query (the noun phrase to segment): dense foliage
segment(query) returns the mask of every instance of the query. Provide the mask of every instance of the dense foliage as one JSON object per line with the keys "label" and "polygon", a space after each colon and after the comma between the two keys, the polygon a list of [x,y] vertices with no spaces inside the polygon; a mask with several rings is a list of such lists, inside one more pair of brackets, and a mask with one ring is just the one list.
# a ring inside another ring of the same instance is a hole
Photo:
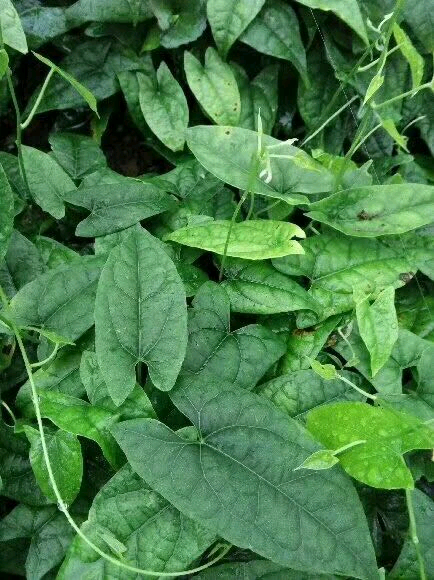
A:
{"label": "dense foliage", "polygon": [[434,448],[434,161],[433,0],[80,0],[76,1],[0,0],[0,574],[32,580],[122,580],[181,576],[201,580],[338,580],[428,580],[434,578],[433,514]]}

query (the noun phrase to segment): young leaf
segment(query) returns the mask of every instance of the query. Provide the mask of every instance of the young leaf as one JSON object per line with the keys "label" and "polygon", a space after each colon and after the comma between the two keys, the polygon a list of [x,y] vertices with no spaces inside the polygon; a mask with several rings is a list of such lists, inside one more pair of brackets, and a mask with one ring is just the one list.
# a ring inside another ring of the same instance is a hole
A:
{"label": "young leaf", "polygon": [[369,40],[367,34],[362,14],[358,0],[298,0],[296,1],[312,9],[316,9],[334,12],[336,15],[353,29],[368,46]]}
{"label": "young leaf", "polygon": [[26,37],[22,27],[18,13],[11,0],[0,0],[0,19],[1,35],[4,43],[7,45],[24,54],[28,52]]}
{"label": "young leaf", "polygon": [[339,459],[334,455],[333,451],[329,450],[320,450],[313,453],[298,467],[295,469],[306,469],[318,471],[319,470],[329,469],[338,463],[339,463]]}
{"label": "young leaf", "polygon": [[104,154],[97,144],[92,138],[72,133],[63,132],[50,135],[49,140],[55,158],[74,180],[81,179],[86,175],[107,166],[106,158]]}
{"label": "young leaf", "polygon": [[92,326],[94,320],[93,309],[97,284],[103,263],[103,259],[88,256],[74,262],[67,266],[61,266],[42,275],[22,288],[15,296],[10,303],[4,314],[19,326],[26,326],[39,327],[53,332],[68,339],[73,342]]}
{"label": "young leaf", "polygon": [[239,120],[241,105],[239,92],[235,78],[229,65],[222,61],[214,49],[210,46],[205,52],[205,63],[203,67],[199,60],[188,51],[184,52],[184,67],[188,83],[195,96],[209,117],[218,125],[237,125]]}
{"label": "young leaf", "polygon": [[71,204],[86,208],[92,212],[86,219],[79,223],[76,229],[76,235],[86,237],[97,237],[123,230],[145,219],[176,207],[176,203],[173,198],[152,185],[128,178],[124,178],[123,182],[97,186],[81,187],[65,196],[64,200]]}
{"label": "young leaf", "polygon": [[339,379],[338,374],[334,365],[330,364],[322,364],[316,360],[311,360],[311,366],[312,370],[324,380],[330,380]]}
{"label": "young leaf", "polygon": [[[55,480],[62,498],[68,504],[72,503],[80,490],[83,473],[83,462],[80,443],[75,435],[62,430],[55,431],[45,431],[45,437],[47,449]],[[24,430],[31,445],[29,456],[30,462],[37,481],[45,495],[53,502],[57,502],[57,498],[50,483],[42,447],[39,431],[28,425],[24,425]]]}
{"label": "young leaf", "polygon": [[317,447],[305,430],[266,400],[246,391],[226,385],[200,385],[175,390],[171,396],[180,411],[187,416],[200,431],[200,440],[188,442],[162,423],[152,420],[136,420],[120,423],[112,431],[125,453],[132,468],[148,483],[184,513],[202,523],[230,542],[242,548],[247,548],[276,563],[312,573],[340,573],[368,580],[375,577],[376,567],[370,536],[359,501],[350,481],[338,470],[323,472],[306,472],[300,481],[299,473],[294,471]]}
{"label": "young leaf", "polygon": [[[254,220],[233,224],[229,221],[218,220],[195,226],[182,228],[166,236],[166,240],[174,241],[181,244],[206,250],[222,255],[226,253],[227,256],[238,257],[250,260],[259,260],[294,254],[303,254],[303,249],[299,243],[293,240],[293,236],[305,237],[304,231],[296,225],[286,222],[279,222]],[[226,249],[226,243],[229,236],[229,242]]]}
{"label": "young leaf", "polygon": [[47,154],[37,149],[23,145],[22,149],[24,165],[29,186],[32,195],[39,206],[45,211],[51,214],[54,218],[59,219],[63,218],[65,214],[64,199],[66,194],[76,189],[74,182],[69,176],[53,158]]}
{"label": "young leaf", "polygon": [[232,259],[226,262],[224,273],[227,279],[222,284],[228,294],[231,304],[231,311],[261,314],[269,314],[307,309],[316,311],[319,306],[303,288],[295,281],[277,271],[269,264],[265,262],[252,263],[247,261]]}
{"label": "young leaf", "polygon": [[207,5],[207,15],[215,42],[223,58],[225,58],[233,44],[259,12],[264,4],[265,0],[208,0]]}
{"label": "young leaf", "polygon": [[[26,579],[31,580],[39,580],[47,576],[51,570],[60,564],[75,533],[63,514],[57,510],[57,506],[51,506],[39,508],[19,504],[0,523],[0,540],[2,547],[4,541],[16,538],[25,538],[31,541],[25,562]],[[76,520],[78,514],[74,514]]]}
{"label": "young leaf", "polygon": [[4,170],[0,163],[0,261],[2,260],[6,253],[8,247],[9,239],[13,230],[14,208],[14,199],[13,194]]}
{"label": "young leaf", "polygon": [[262,10],[249,26],[241,37],[240,40],[258,51],[274,57],[284,59],[290,61],[295,67],[306,82],[307,76],[306,56],[300,33],[298,19],[293,9],[281,0],[268,0]]}
{"label": "young leaf", "polygon": [[[291,417],[305,422],[308,412],[329,402],[361,400],[361,396],[351,387],[339,378],[324,379],[312,369],[295,371],[290,374],[280,376],[257,387],[255,392],[271,400],[274,404]],[[342,375],[359,386],[361,380],[359,375],[345,371],[340,371]]]}
{"label": "young leaf", "polygon": [[57,73],[74,88],[77,92],[85,101],[91,109],[93,111],[98,115],[97,104],[96,98],[91,91],[70,74],[50,61],[50,60],[35,52],[33,52],[36,58],[48,66]]}
{"label": "young leaf", "polygon": [[2,79],[6,72],[8,68],[9,64],[9,59],[8,54],[5,49],[0,49],[0,80]]}
{"label": "young leaf", "polygon": [[[215,537],[212,531],[206,529],[181,513],[166,500],[152,490],[127,464],[99,490],[90,509],[88,518],[82,527],[82,532],[107,553],[107,546],[104,541],[108,534],[118,543],[123,544],[126,549],[122,554],[124,561],[131,565],[144,569],[168,572],[188,569],[214,541]],[[94,580],[106,580],[108,575],[114,580],[131,580],[137,575],[105,561],[78,536],[71,545],[58,575],[58,580],[78,580],[91,574]]]}
{"label": "young leaf", "polygon": [[144,230],[133,232],[121,245],[114,248],[110,253],[99,282],[95,308],[96,351],[99,364],[111,396],[117,405],[121,404],[135,386],[135,367],[139,361],[147,364],[150,377],[156,387],[162,390],[169,390],[173,387],[184,357],[187,341],[186,301],[184,288],[175,266],[159,242]]}
{"label": "young leaf", "polygon": [[[310,412],[307,419],[307,428],[324,446],[330,449],[338,448],[358,440],[366,440],[364,444],[353,447],[340,456],[340,464],[351,476],[372,487],[387,489],[414,488],[412,475],[403,458],[403,454],[414,449],[431,449],[434,443],[434,430],[414,417],[385,407],[375,407],[359,402],[344,402],[320,407]],[[332,423],[334,428],[330,429]]]}
{"label": "young leaf", "polygon": [[366,104],[379,90],[383,85],[384,83],[384,76],[379,74],[376,74],[372,79],[367,89],[364,97],[363,104]]}
{"label": "young leaf", "polygon": [[139,97],[141,110],[148,125],[158,138],[172,151],[182,150],[185,142],[185,132],[188,126],[189,112],[187,101],[181,87],[172,74],[166,63],[162,62],[157,70],[155,79],[151,76],[138,73],[137,78],[139,85]]}
{"label": "young leaf", "polygon": [[395,306],[395,291],[393,287],[388,286],[380,293],[371,306],[366,298],[357,299],[356,306],[356,316],[360,334],[370,354],[371,360],[371,368],[372,376],[375,376],[388,360],[392,352],[393,347],[398,338],[398,321]]}
{"label": "young leaf", "polygon": [[404,184],[371,186],[342,191],[320,201],[310,204],[310,210],[308,217],[326,224],[348,235],[363,237],[374,237],[383,235],[400,234],[434,222],[434,186],[409,183]]}
{"label": "young leaf", "polygon": [[256,175],[251,173],[257,159],[258,143],[258,132],[236,127],[197,126],[187,129],[187,145],[200,163],[211,173],[223,181],[242,190],[246,190],[266,196],[283,200],[291,204],[307,203],[306,197],[292,193],[295,191],[309,194],[332,191],[334,178],[331,173],[320,164],[313,160],[308,154],[292,145],[264,135],[262,139],[264,146],[278,146],[278,154],[285,155],[307,162],[302,164],[298,163],[291,159],[274,158],[270,160],[272,172],[272,179],[268,184],[258,176],[263,168],[262,164]]}
{"label": "young leaf", "polygon": [[400,47],[400,51],[409,64],[411,72],[413,89],[418,88],[422,81],[424,72],[424,60],[414,46],[406,32],[396,23],[393,25],[393,34],[396,42]]}
{"label": "young leaf", "polygon": [[189,339],[185,358],[178,384],[195,384],[200,385],[224,382],[245,389],[252,389],[266,372],[284,353],[284,345],[280,337],[260,324],[252,324],[233,331],[230,328],[230,304],[228,295],[221,285],[208,281],[199,290],[192,303],[193,307],[189,313]]}
{"label": "young leaf", "polygon": [[[410,492],[412,494],[419,545],[425,567],[426,577],[429,578],[434,575],[434,548],[432,540],[432,525],[434,514],[434,504],[431,498],[421,491],[417,489]],[[406,539],[399,557],[389,575],[390,580],[419,580],[420,576],[420,569],[415,545],[409,533]]]}

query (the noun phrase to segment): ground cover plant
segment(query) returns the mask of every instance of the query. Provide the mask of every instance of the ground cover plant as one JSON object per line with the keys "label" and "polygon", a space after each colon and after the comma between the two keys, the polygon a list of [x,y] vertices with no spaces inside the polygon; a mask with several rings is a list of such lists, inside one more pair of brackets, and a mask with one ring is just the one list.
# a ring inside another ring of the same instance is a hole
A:
{"label": "ground cover plant", "polygon": [[5,578],[76,580],[168,578],[275,580],[427,580],[434,579],[433,504],[434,390],[434,160],[433,1],[369,0],[83,0],[76,1],[0,0],[0,575]]}

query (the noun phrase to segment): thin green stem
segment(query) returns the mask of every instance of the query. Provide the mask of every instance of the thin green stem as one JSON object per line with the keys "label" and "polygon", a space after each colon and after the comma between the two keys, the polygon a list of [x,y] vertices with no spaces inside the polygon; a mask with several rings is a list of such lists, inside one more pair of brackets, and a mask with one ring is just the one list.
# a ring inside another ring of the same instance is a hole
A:
{"label": "thin green stem", "polygon": [[33,368],[38,368],[52,361],[55,357],[59,349],[60,345],[59,343],[55,343],[54,349],[53,350],[49,356],[43,360],[36,363],[32,363],[31,366]]}
{"label": "thin green stem", "polygon": [[100,556],[107,561],[113,564],[136,574],[145,575],[156,577],[174,577],[197,573],[211,566],[220,560],[233,546],[225,544],[217,557],[203,565],[193,569],[176,572],[168,572],[152,571],[139,568],[127,564],[104,552],[86,536],[72,518],[58,488],[53,472],[51,463],[48,452],[42,420],[37,391],[33,376],[32,367],[27,355],[19,330],[14,322],[10,321],[9,324],[16,337],[28,377],[40,436],[43,455],[50,483],[58,503],[58,507],[64,514],[68,522],[82,540]]}
{"label": "thin green stem", "polygon": [[44,95],[49,82],[55,71],[54,69],[50,69],[46,78],[42,86],[38,96],[33,107],[30,112],[28,118],[20,124],[21,129],[24,130],[28,127],[37,111],[40,104]]}
{"label": "thin green stem", "polygon": [[[374,66],[379,62],[381,57],[380,57],[364,66],[358,68],[357,72],[364,72],[368,70]],[[400,44],[395,46],[391,49],[387,51],[387,56],[389,56],[399,49],[401,48],[402,44]]]}
{"label": "thin green stem", "polygon": [[421,85],[415,89],[412,89],[398,95],[378,104],[374,103],[373,102],[371,106],[375,109],[379,109],[383,107],[393,103],[399,100],[401,100],[409,96],[414,96],[420,91],[427,88],[432,88],[433,84],[433,80],[432,80],[422,85]]}
{"label": "thin green stem", "polygon": [[338,116],[356,100],[359,98],[357,95],[353,97],[341,107],[333,114],[315,131],[304,140],[301,144],[302,148],[305,145],[319,133],[334,119]]}
{"label": "thin green stem", "polygon": [[358,440],[349,443],[339,448],[333,452],[334,457],[335,456],[348,450],[354,447],[359,445],[364,444],[368,441],[364,440]]}
{"label": "thin green stem", "polygon": [[13,412],[10,408],[5,401],[1,401],[1,404],[6,410],[12,419],[14,424],[16,424],[17,420]]}
{"label": "thin green stem", "polygon": [[424,561],[417,532],[417,526],[415,516],[414,508],[413,504],[412,491],[408,489],[405,490],[406,496],[406,500],[410,523],[410,535],[415,548],[418,563],[420,580],[427,580]]}
{"label": "thin green stem", "polygon": [[339,374],[338,373],[338,378],[350,386],[358,392],[365,397],[370,399],[374,401],[377,400],[377,396],[373,395],[362,389],[356,385],[351,381],[345,377]]}
{"label": "thin green stem", "polygon": [[0,285],[0,300],[3,305],[4,309],[5,308],[9,305],[9,301],[2,287]]}

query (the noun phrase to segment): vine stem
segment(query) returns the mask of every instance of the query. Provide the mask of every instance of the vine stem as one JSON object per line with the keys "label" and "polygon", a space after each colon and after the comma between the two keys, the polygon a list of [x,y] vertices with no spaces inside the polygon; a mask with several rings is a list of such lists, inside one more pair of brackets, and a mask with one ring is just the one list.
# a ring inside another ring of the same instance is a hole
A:
{"label": "vine stem", "polygon": [[15,335],[23,360],[30,384],[32,396],[38,428],[41,440],[41,444],[44,460],[47,470],[50,483],[57,501],[59,510],[63,512],[68,522],[81,539],[101,557],[112,564],[134,573],[156,577],[178,577],[199,572],[211,566],[221,560],[228,552],[233,547],[229,544],[223,546],[219,555],[205,564],[195,568],[178,572],[169,572],[145,570],[125,563],[104,552],[84,534],[72,517],[60,493],[54,476],[46,442],[38,396],[33,376],[32,368],[18,328],[13,321],[8,321],[9,326]]}
{"label": "vine stem", "polygon": [[427,580],[424,561],[420,547],[419,539],[417,533],[417,528],[414,509],[413,502],[412,493],[410,489],[405,489],[406,496],[406,500],[410,523],[410,532],[411,538],[415,548],[419,569],[420,580]]}
{"label": "vine stem", "polygon": [[376,399],[377,401],[377,396],[373,395],[362,389],[356,385],[351,381],[345,377],[339,374],[338,375],[339,379],[346,383],[365,397],[375,401]]}
{"label": "vine stem", "polygon": [[44,95],[49,82],[55,71],[54,69],[50,69],[38,95],[38,96],[29,114],[27,119],[20,124],[21,130],[24,130],[28,127],[37,111],[40,104]]}

